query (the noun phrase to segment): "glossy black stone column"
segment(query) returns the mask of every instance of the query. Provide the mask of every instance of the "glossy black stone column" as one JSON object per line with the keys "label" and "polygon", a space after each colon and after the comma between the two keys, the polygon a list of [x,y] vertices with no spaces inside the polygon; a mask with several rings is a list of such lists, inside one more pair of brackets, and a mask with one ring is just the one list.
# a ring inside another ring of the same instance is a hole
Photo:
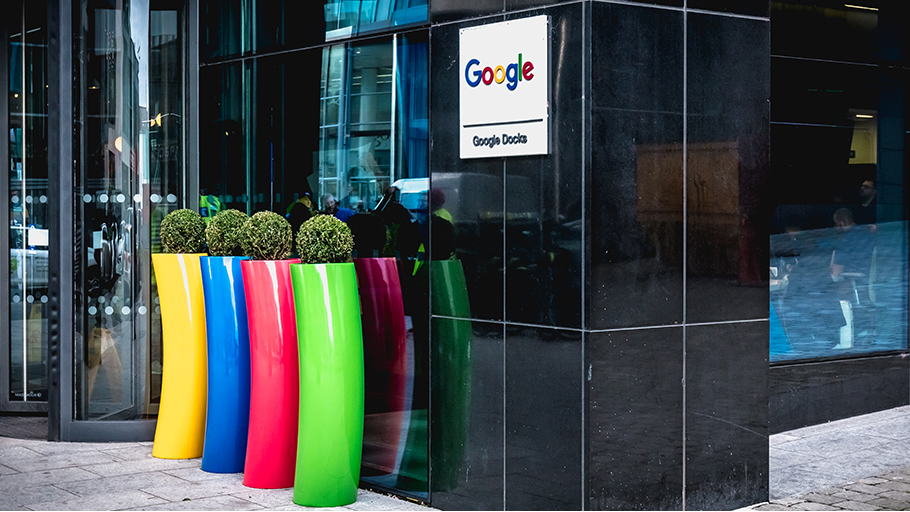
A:
{"label": "glossy black stone column", "polygon": [[[691,13],[681,0],[635,2],[496,0],[469,3],[440,1],[431,4],[431,189],[461,179],[479,193],[446,195],[446,209],[468,213],[454,220],[456,254],[464,269],[472,329],[469,392],[461,458],[453,473],[451,452],[440,455],[431,445],[431,504],[442,509],[730,509],[768,499],[768,322],[767,229],[760,227],[768,162],[769,38],[768,2],[702,3]],[[551,17],[551,153],[545,156],[460,160],[458,153],[458,29],[542,14]],[[431,375],[432,408],[440,407],[450,388]],[[430,230],[434,245],[442,232]]]}

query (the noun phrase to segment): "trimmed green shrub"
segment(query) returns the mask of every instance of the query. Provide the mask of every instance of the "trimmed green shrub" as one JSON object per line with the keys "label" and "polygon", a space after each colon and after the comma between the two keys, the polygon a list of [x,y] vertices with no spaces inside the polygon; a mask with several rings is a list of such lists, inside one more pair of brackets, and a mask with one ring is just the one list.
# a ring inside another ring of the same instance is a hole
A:
{"label": "trimmed green shrub", "polygon": [[302,224],[296,238],[297,250],[303,263],[340,263],[352,261],[352,253],[354,245],[353,236],[349,227],[342,221],[330,215],[316,215]]}
{"label": "trimmed green shrub", "polygon": [[278,214],[270,211],[262,211],[256,213],[245,222],[241,230],[241,244],[244,255],[256,260],[282,260],[288,258],[291,252],[293,237],[291,225],[285,218]]}
{"label": "trimmed green shrub", "polygon": [[160,240],[165,253],[199,253],[204,252],[206,223],[198,212],[187,209],[178,209],[167,214],[160,224]]}
{"label": "trimmed green shrub", "polygon": [[250,217],[237,209],[227,209],[216,214],[206,226],[205,235],[210,256],[238,256],[243,254],[241,245],[242,235],[242,227]]}

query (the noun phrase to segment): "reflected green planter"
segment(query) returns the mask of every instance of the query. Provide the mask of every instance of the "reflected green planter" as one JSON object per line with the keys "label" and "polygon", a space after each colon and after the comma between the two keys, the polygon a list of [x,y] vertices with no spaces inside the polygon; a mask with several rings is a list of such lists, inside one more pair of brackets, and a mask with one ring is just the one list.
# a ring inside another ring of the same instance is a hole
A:
{"label": "reflected green planter", "polygon": [[[411,411],[406,443],[400,466],[396,487],[417,492],[428,492],[428,466],[433,467],[432,492],[449,491],[457,488],[467,477],[464,463],[469,424],[472,366],[471,349],[473,338],[471,312],[462,262],[455,260],[434,260],[417,275],[426,277],[429,270],[429,288],[432,298],[430,311],[433,315],[428,338],[419,336],[415,326],[415,358],[416,373],[425,366],[433,378],[430,388],[432,406],[429,415],[425,405],[417,406]],[[430,355],[423,353],[428,347]]]}
{"label": "reflected green planter", "polygon": [[353,263],[333,264],[295,264],[290,266],[297,324],[300,366],[300,398],[296,468],[293,500],[295,504],[314,507],[344,506],[356,501],[360,470],[363,433],[364,403],[364,370],[361,319],[355,267]]}
{"label": "reflected green planter", "polygon": [[465,277],[461,262],[457,260],[431,261],[431,310],[434,317],[431,322],[430,354],[430,370],[433,380],[431,388],[430,433],[430,464],[433,469],[432,491],[447,491],[455,489],[468,477],[465,471],[465,448],[468,436],[471,395],[471,380],[472,370],[471,347],[473,336],[470,307]]}

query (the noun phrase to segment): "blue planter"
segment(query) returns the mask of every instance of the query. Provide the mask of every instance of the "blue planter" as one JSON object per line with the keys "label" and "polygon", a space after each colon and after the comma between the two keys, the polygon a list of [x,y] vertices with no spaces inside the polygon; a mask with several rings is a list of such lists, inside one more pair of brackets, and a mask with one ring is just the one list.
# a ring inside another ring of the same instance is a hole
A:
{"label": "blue planter", "polygon": [[240,262],[249,258],[241,257],[202,257],[201,262],[207,334],[208,374],[208,395],[205,437],[201,469],[205,471],[216,473],[235,473],[244,471],[248,434],[250,403],[250,347],[245,296]]}

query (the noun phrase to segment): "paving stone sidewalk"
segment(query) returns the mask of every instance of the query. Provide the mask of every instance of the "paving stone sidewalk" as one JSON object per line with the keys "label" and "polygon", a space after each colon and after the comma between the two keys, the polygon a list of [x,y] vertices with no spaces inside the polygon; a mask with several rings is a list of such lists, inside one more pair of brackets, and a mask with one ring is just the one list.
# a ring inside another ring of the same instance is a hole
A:
{"label": "paving stone sidewalk", "polygon": [[768,511],[796,510],[803,511],[838,510],[872,511],[883,510],[910,510],[910,467],[879,476],[866,478],[822,489],[803,495],[780,499],[750,507],[751,510]]}
{"label": "paving stone sidewalk", "polygon": [[[299,510],[307,509],[292,503],[293,489],[252,489],[242,485],[242,474],[216,474],[200,470],[201,459],[179,460],[156,459],[151,456],[152,443],[54,443],[40,440],[0,437],[0,510]],[[332,510],[359,511],[426,511],[433,510],[420,504],[361,489],[354,504]]]}

